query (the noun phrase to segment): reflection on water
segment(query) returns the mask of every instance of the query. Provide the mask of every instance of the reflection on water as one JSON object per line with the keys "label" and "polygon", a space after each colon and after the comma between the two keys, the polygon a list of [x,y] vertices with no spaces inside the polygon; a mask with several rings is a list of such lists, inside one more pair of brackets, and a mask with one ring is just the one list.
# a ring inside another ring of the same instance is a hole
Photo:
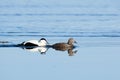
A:
{"label": "reflection on water", "polygon": [[49,48],[47,47],[22,47],[22,49],[27,50],[31,52],[38,52],[42,54],[46,54],[46,53]]}
{"label": "reflection on water", "polygon": [[[46,54],[49,48],[50,48],[54,49],[51,47],[22,47],[22,49],[32,52],[38,52],[42,54]],[[65,52],[63,51],[69,51],[68,52],[68,55],[71,56],[73,56],[76,52],[77,54],[77,50],[75,50],[72,48],[70,49],[66,50],[68,49],[64,50],[58,50],[61,51]],[[57,50],[56,49],[56,51],[57,51]]]}

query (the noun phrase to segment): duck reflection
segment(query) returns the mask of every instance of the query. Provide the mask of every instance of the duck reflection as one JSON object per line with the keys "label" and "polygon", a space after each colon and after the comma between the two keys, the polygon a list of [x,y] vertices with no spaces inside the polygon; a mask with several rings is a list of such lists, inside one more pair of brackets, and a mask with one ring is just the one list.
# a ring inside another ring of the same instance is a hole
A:
{"label": "duck reflection", "polygon": [[56,48],[58,49],[52,48],[55,49],[57,51],[67,51],[69,56],[75,56],[73,55],[77,53],[77,50],[71,49],[67,49],[63,50]]}
{"label": "duck reflection", "polygon": [[77,50],[73,51],[74,50],[70,49],[68,51],[69,56],[72,56],[77,53]]}
{"label": "duck reflection", "polygon": [[64,49],[58,49],[57,47],[57,49],[50,47],[22,47],[22,49],[32,52],[38,52],[42,54],[46,54],[49,48],[55,49],[57,51],[67,51],[69,56],[73,56],[76,52],[77,54],[77,50],[70,49],[66,49],[62,50]]}
{"label": "duck reflection", "polygon": [[38,52],[42,54],[45,54],[47,52],[48,48],[46,47],[39,47],[31,46],[33,47],[29,46],[30,47],[26,46],[21,48],[24,48],[22,49],[32,52]]}

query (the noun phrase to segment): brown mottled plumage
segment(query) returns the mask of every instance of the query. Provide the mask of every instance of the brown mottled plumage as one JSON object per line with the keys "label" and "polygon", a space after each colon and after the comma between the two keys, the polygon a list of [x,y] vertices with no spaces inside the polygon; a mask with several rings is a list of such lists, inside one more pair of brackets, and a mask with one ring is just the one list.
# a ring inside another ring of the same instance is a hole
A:
{"label": "brown mottled plumage", "polygon": [[54,50],[59,50],[64,51],[69,49],[73,49],[73,47],[74,45],[72,44],[77,42],[72,38],[70,38],[67,43],[57,43],[52,45],[52,48],[56,49]]}

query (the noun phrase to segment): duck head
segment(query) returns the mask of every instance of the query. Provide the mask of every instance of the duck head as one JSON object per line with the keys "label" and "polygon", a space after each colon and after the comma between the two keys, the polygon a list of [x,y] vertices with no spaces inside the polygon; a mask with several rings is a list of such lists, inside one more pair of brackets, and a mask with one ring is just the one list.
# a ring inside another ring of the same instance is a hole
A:
{"label": "duck head", "polygon": [[45,38],[41,38],[39,41],[39,46],[47,46],[48,43],[46,39]]}
{"label": "duck head", "polygon": [[73,45],[73,43],[77,43],[73,38],[69,38],[68,43],[69,45]]}

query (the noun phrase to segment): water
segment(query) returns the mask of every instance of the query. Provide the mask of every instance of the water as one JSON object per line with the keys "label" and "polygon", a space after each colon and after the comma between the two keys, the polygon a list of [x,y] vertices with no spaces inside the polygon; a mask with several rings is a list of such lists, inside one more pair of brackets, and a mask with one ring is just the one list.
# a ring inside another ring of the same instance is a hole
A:
{"label": "water", "polygon": [[[42,1],[36,0],[27,1],[29,0],[20,0],[19,2],[14,0],[6,1],[8,0],[1,0],[0,3],[0,80],[41,80],[39,79],[48,80],[89,80],[119,80],[120,71],[119,66],[120,68],[120,53],[119,55],[120,49],[120,26],[119,22],[120,16],[119,0],[114,1],[106,0],[107,1],[101,0],[86,0],[82,1],[78,0],[73,1],[63,0],[65,1],[59,0],[61,1],[51,0],[53,1],[46,0]],[[53,44],[59,42],[66,42],[71,37],[77,41],[76,48],[72,50],[77,52],[73,54],[69,54],[68,51],[58,51],[51,48],[47,49],[41,48],[41,47],[33,49],[24,49],[20,47],[14,47],[10,45],[15,45],[27,40],[36,39],[38,40],[43,37],[48,40],[49,44]],[[46,50],[46,53],[42,54],[41,53],[42,50]]]}

